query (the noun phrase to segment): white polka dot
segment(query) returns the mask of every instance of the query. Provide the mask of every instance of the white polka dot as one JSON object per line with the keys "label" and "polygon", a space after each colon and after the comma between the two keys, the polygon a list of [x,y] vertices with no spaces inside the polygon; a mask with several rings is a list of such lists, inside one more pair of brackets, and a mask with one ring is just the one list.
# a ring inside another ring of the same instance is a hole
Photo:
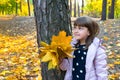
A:
{"label": "white polka dot", "polygon": [[86,55],[86,52],[84,52],[84,55]]}
{"label": "white polka dot", "polygon": [[81,57],[81,60],[85,59],[83,58],[85,57]]}
{"label": "white polka dot", "polygon": [[78,64],[80,63],[76,63],[76,66],[80,65]]}
{"label": "white polka dot", "polygon": [[75,71],[75,68],[71,69],[74,71]]}
{"label": "white polka dot", "polygon": [[80,53],[80,51],[77,52]]}
{"label": "white polka dot", "polygon": [[84,49],[87,47],[83,46]]}
{"label": "white polka dot", "polygon": [[79,75],[76,75],[77,78],[79,78]]}
{"label": "white polka dot", "polygon": [[80,73],[83,73],[83,70],[80,70]]}
{"label": "white polka dot", "polygon": [[73,57],[75,58],[77,56],[74,55]]}

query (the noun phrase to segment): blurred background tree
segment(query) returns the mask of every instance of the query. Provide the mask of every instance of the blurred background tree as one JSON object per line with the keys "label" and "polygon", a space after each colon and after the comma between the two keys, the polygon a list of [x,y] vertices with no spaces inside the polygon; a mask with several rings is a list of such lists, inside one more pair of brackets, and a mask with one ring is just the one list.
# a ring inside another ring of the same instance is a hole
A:
{"label": "blurred background tree", "polygon": [[[103,18],[101,17],[102,13],[103,11],[103,13],[106,12],[106,18],[110,19],[119,18],[120,18],[120,0],[105,0],[105,1],[103,0],[67,0],[69,1],[69,5],[71,16],[72,17],[77,17],[85,15],[97,18]],[[26,16],[34,16],[33,5],[33,0],[0,0],[0,16],[5,15],[11,15]],[[106,4],[106,8],[105,8],[102,9],[102,4],[105,7],[105,3]],[[106,3],[104,2],[106,1]],[[104,10],[105,9],[107,10]]]}
{"label": "blurred background tree", "polygon": [[24,16],[33,15],[33,9],[32,0],[0,0],[0,15],[13,15]]}

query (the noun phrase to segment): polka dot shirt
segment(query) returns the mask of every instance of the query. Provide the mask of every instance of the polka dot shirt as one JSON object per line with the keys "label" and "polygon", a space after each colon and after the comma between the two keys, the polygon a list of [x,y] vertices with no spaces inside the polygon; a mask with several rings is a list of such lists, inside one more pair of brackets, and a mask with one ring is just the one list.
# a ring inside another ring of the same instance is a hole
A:
{"label": "polka dot shirt", "polygon": [[72,80],[85,80],[85,76],[86,72],[85,70],[86,58],[87,53],[88,49],[86,49],[85,45],[80,45],[76,48],[78,49],[74,51],[73,65],[72,72]]}

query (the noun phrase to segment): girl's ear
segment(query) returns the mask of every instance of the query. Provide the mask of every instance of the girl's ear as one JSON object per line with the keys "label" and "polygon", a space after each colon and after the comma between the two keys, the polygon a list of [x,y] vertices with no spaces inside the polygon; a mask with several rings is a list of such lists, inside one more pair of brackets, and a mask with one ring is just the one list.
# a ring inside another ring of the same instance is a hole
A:
{"label": "girl's ear", "polygon": [[89,37],[90,33],[88,30],[88,35]]}
{"label": "girl's ear", "polygon": [[90,35],[88,32],[88,37]]}

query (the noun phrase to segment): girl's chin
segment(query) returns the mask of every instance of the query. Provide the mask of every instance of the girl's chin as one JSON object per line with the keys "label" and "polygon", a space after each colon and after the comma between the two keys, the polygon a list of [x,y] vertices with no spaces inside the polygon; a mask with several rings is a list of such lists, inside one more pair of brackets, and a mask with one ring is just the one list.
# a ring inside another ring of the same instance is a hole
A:
{"label": "girl's chin", "polygon": [[74,37],[75,39],[80,40],[82,38],[76,37]]}

